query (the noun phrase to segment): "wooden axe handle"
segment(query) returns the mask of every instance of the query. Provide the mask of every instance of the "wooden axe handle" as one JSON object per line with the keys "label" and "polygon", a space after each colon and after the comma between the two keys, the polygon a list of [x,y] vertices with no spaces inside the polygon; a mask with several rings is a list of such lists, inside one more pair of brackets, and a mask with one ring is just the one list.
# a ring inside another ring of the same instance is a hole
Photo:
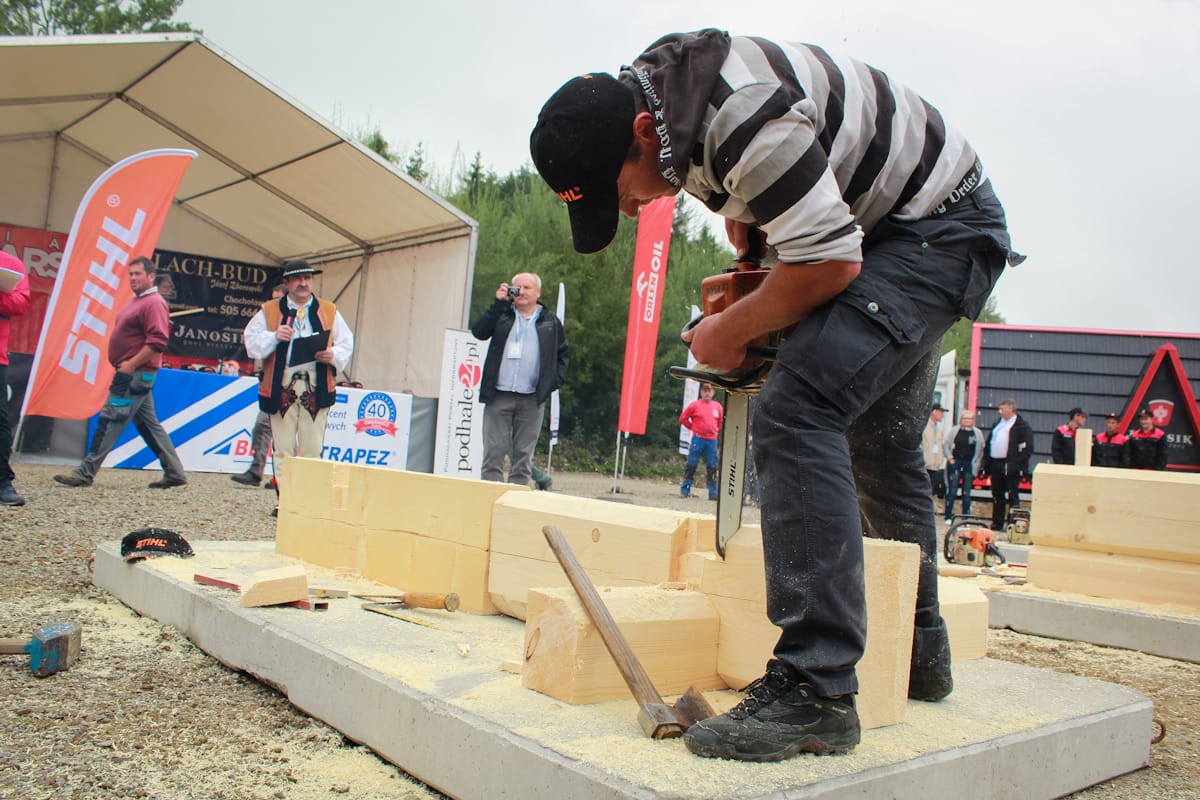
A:
{"label": "wooden axe handle", "polygon": [[574,555],[560,530],[556,526],[543,527],[543,533],[580,599],[589,617],[596,628],[635,698],[640,705],[664,705],[661,695],[657,691],[610,614],[590,580]]}
{"label": "wooden axe handle", "polygon": [[459,608],[460,601],[457,593],[450,593],[446,594],[429,592],[404,592],[400,601],[407,606],[417,608],[442,609],[453,612]]}
{"label": "wooden axe handle", "polygon": [[28,640],[12,638],[0,639],[0,654],[12,655],[17,654],[23,654],[27,652]]}

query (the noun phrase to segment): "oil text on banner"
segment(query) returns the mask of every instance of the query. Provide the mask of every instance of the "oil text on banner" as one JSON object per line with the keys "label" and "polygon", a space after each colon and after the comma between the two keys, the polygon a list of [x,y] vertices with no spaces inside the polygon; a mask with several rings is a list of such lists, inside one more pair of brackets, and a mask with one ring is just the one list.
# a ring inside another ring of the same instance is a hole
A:
{"label": "oil text on banner", "polygon": [[197,153],[187,150],[167,149],[143,152],[119,162],[102,174],[84,196],[76,214],[47,309],[21,413],[82,420],[94,414],[104,403],[115,369],[107,360],[107,344],[118,312],[131,300],[131,291],[126,280],[128,263],[138,256],[151,256],[184,172]]}
{"label": "oil text on banner", "polygon": [[622,381],[618,430],[626,433],[645,434],[656,344],[660,320],[661,300],[665,283],[675,201],[673,197],[662,197],[643,207],[639,214],[623,376]]}

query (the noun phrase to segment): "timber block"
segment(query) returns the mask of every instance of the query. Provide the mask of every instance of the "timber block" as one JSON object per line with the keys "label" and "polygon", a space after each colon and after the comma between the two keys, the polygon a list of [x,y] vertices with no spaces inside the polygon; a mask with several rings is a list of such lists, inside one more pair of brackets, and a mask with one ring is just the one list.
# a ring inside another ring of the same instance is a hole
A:
{"label": "timber block", "polygon": [[[656,689],[663,695],[681,694],[692,686],[701,691],[728,688],[717,672],[719,617],[709,598],[702,593],[649,587],[598,587],[597,592]],[[572,704],[592,703],[631,697],[631,692],[599,634],[572,588],[549,587],[529,589],[524,641],[524,661],[521,672],[523,686]]]}
{"label": "timber block", "polygon": [[292,457],[283,460],[282,474],[279,479],[280,495],[280,513],[287,510],[310,519],[330,520],[352,525],[363,524],[367,496],[365,470],[376,469],[310,458]]}
{"label": "timber block", "polygon": [[[859,682],[858,711],[863,728],[881,727],[903,721],[906,705],[920,549],[915,545],[875,539],[863,539],[868,626],[866,649],[857,669]],[[758,526],[745,526],[728,542],[724,561],[714,552],[692,552],[681,559],[680,579],[696,585],[712,598],[721,620],[717,671],[730,687],[741,688],[762,675],[779,636],[779,629],[767,619],[761,531]],[[985,637],[987,622],[985,613],[982,624]]]}
{"label": "timber block", "polygon": [[446,475],[437,475],[379,468],[365,468],[366,492],[371,500],[364,509],[363,522],[370,531],[400,531],[484,550],[489,550],[492,512],[492,504],[507,493],[530,493],[529,487]]}
{"label": "timber block", "polygon": [[1154,604],[1174,604],[1200,609],[1200,564],[1109,553],[1101,553],[1037,544],[1030,551],[1026,575],[1029,582],[1037,587],[1098,597]]}
{"label": "timber block", "polygon": [[989,606],[988,595],[984,593],[974,579],[969,579],[939,576],[938,584],[940,611],[949,633],[952,661],[956,663],[986,657],[987,653],[987,633],[989,626]]}
{"label": "timber block", "polygon": [[300,558],[311,563],[335,569],[349,569],[361,574],[365,571],[367,563],[365,532],[361,525],[355,525],[327,519],[313,518],[285,508],[281,500],[276,529],[276,552],[283,555]]}
{"label": "timber block", "polygon": [[712,541],[716,521],[710,516],[548,493],[505,493],[492,506],[492,534],[488,584],[492,602],[505,614],[524,620],[526,616],[526,594],[531,587],[569,586],[565,573],[546,541],[542,530],[545,525],[557,525],[595,586],[650,586],[677,579],[681,557],[702,541]]}
{"label": "timber block", "polygon": [[1031,516],[1031,533],[1036,545],[1200,564],[1200,475],[1169,472],[1042,464],[1036,469]]}
{"label": "timber block", "polygon": [[458,593],[460,601],[460,610],[477,614],[497,614],[497,609],[491,602],[488,590],[488,574],[489,560],[487,550],[406,532],[367,530],[365,534],[366,567],[362,572],[364,577],[408,591],[419,592]]}

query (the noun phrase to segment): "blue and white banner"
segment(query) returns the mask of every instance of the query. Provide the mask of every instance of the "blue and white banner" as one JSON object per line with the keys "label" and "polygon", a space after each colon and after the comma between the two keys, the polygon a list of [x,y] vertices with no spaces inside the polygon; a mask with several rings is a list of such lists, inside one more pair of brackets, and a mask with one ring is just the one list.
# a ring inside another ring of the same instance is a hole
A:
{"label": "blue and white banner", "polygon": [[406,469],[412,408],[412,396],[356,388],[338,387],[336,391],[336,404],[329,410],[322,459],[346,463],[402,469]]}
{"label": "blue and white banner", "polygon": [[[158,418],[167,431],[187,472],[245,472],[252,460],[252,432],[258,413],[257,379],[181,370],[161,369],[152,392]],[[412,396],[338,386],[335,405],[330,409],[322,457],[331,461],[406,469],[412,406]],[[104,467],[143,469],[161,469],[159,462],[130,423],[105,461]],[[95,432],[98,416],[89,419],[88,436],[90,441]],[[269,475],[272,468],[269,458],[265,468]]]}

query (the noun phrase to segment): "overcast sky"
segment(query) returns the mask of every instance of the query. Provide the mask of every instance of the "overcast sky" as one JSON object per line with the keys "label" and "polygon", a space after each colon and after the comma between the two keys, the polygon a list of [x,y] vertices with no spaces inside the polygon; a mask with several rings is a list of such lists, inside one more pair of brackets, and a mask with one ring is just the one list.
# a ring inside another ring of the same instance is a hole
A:
{"label": "overcast sky", "polygon": [[817,44],[866,60],[922,94],[972,140],[1007,210],[1014,243],[1030,260],[1003,276],[996,293],[1000,312],[1013,324],[1200,333],[1200,219],[1193,202],[1200,188],[1200,4],[1194,0],[1012,0],[988,4],[967,0],[868,0],[761,2],[754,0],[656,0],[640,4],[553,0],[450,2],[394,0],[185,0],[176,18],[188,21],[227,54],[314,113],[348,130],[375,128],[405,154],[419,143],[442,174],[479,151],[486,166],[502,175],[529,161],[527,137],[543,101],[570,76],[588,71],[616,71],[663,33],[709,27]]}

